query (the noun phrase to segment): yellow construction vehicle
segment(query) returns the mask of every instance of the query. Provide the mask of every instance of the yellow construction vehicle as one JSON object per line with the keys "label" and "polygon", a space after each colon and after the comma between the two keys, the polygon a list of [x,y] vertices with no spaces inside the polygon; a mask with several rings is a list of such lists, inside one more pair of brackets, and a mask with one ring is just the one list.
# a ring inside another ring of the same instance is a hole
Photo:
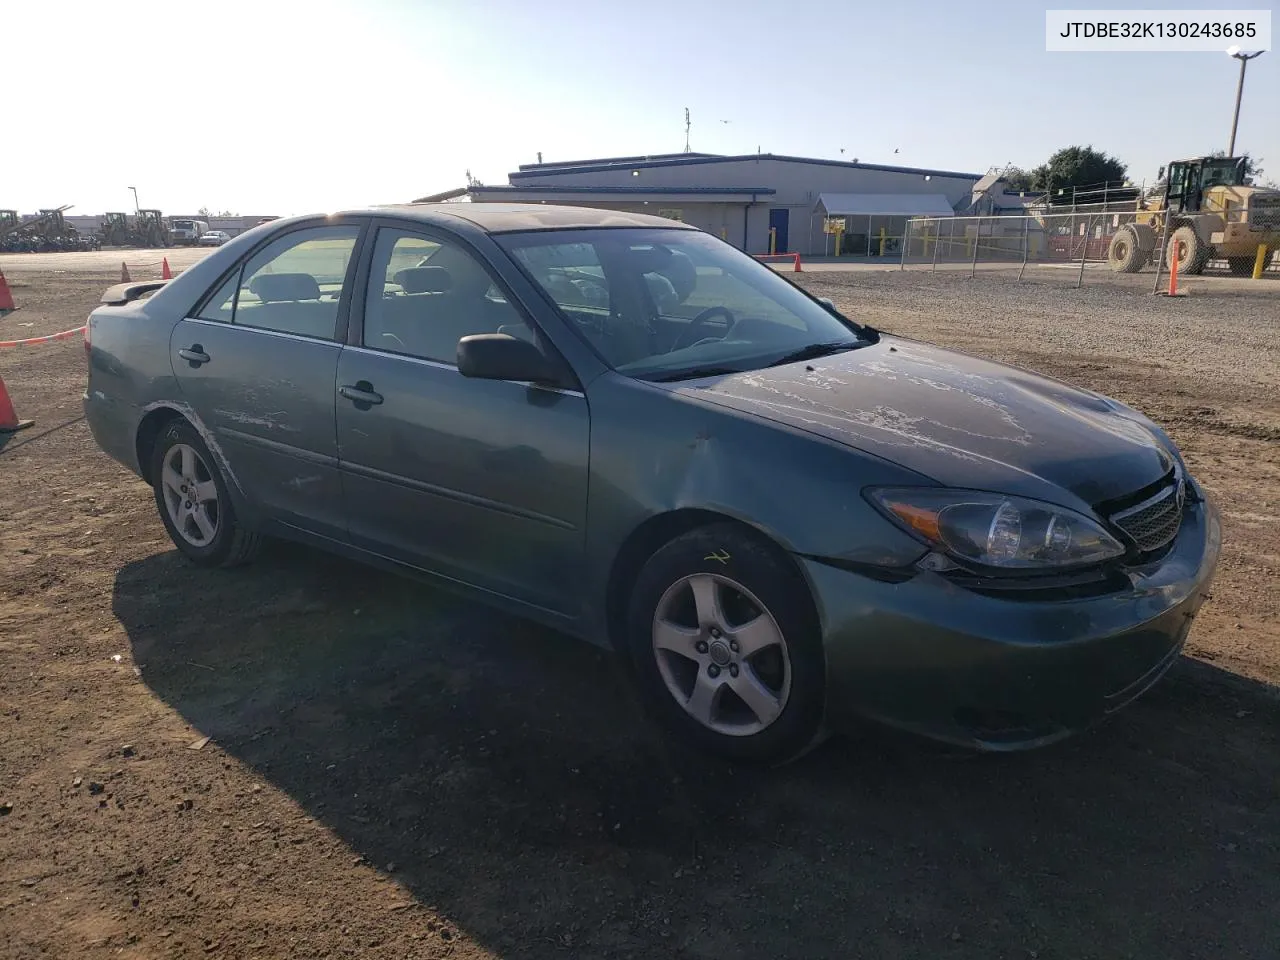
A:
{"label": "yellow construction vehicle", "polygon": [[1179,274],[1200,274],[1211,259],[1225,259],[1233,275],[1249,277],[1254,267],[1259,246],[1266,245],[1268,263],[1280,241],[1280,190],[1246,185],[1246,157],[1203,157],[1170,163],[1159,172],[1165,188],[1155,196],[1139,197],[1135,221],[1120,226],[1111,239],[1107,258],[1113,271],[1133,274],[1149,263],[1159,238],[1166,237],[1166,256],[1170,262],[1176,258]]}
{"label": "yellow construction vehicle", "polygon": [[149,248],[168,247],[172,245],[169,224],[164,219],[160,210],[154,209],[139,209],[134,219],[133,236],[133,242],[139,246]]}
{"label": "yellow construction vehicle", "polygon": [[109,212],[104,214],[99,232],[99,236],[102,244],[110,246],[126,246],[130,240],[130,229],[127,216],[124,212]]}

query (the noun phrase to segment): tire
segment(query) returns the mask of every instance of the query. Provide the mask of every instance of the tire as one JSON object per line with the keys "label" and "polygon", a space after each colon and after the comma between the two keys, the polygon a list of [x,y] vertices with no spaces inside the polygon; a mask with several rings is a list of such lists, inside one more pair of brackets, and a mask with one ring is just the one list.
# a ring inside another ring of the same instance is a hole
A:
{"label": "tire", "polygon": [[671,541],[651,556],[638,576],[629,601],[626,639],[632,665],[646,707],[674,737],[726,758],[773,765],[794,759],[822,740],[825,703],[825,657],[818,618],[807,585],[784,553],[762,538],[730,522],[698,528]]}
{"label": "tire", "polygon": [[[205,567],[233,567],[250,561],[260,548],[260,536],[241,525],[237,518],[221,471],[200,435],[188,421],[180,418],[171,421],[163,428],[153,449],[150,467],[156,505],[165,528],[178,550],[190,561]],[[186,500],[194,489],[197,495]]]}
{"label": "tire", "polygon": [[1108,262],[1113,271],[1123,273],[1138,273],[1145,264],[1147,258],[1143,250],[1136,231],[1126,224],[1120,228],[1112,238],[1108,252]]}
{"label": "tire", "polygon": [[1180,249],[1183,257],[1178,258],[1178,275],[1200,275],[1212,256],[1212,248],[1199,237],[1191,226],[1183,225],[1174,230],[1169,241],[1166,256],[1171,263]]}

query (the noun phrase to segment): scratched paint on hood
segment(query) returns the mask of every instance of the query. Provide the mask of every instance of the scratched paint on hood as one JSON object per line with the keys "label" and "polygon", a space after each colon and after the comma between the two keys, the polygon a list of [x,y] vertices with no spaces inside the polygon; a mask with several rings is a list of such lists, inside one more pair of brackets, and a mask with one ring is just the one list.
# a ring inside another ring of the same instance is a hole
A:
{"label": "scratched paint on hood", "polygon": [[927,345],[884,336],[878,344],[816,360],[670,385],[671,390],[783,423],[873,453],[949,484],[1009,489],[1012,475],[1035,478],[1066,489],[1091,502],[1126,494],[1159,478],[1171,465],[1167,454],[1142,425],[1112,409],[1093,394],[1023,370]]}

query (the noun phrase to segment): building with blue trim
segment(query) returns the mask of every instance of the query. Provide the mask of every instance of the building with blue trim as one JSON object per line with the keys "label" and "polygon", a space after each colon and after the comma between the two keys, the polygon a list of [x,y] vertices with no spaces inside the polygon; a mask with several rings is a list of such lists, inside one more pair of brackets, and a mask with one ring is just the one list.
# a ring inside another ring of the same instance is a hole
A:
{"label": "building with blue trim", "polygon": [[559,203],[655,214],[687,222],[716,235],[753,254],[769,253],[772,236],[776,251],[815,255],[833,252],[834,237],[823,229],[829,219],[843,219],[842,252],[879,256],[881,232],[888,238],[884,255],[896,254],[908,216],[951,216],[970,207],[980,174],[766,154],[728,156],[685,153],[523,165],[509,175],[507,185],[477,186],[427,199],[466,198],[474,202],[498,201]]}

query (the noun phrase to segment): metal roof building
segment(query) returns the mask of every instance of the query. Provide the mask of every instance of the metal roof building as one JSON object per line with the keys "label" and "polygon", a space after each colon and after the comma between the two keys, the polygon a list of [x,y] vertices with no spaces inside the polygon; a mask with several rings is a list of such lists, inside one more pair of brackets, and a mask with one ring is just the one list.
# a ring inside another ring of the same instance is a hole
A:
{"label": "metal roof building", "polygon": [[[524,165],[508,175],[508,185],[470,187],[465,192],[472,202],[498,201],[564,203],[653,214],[678,219],[719,236],[752,254],[769,253],[771,234],[777,251],[814,255],[832,252],[832,237],[823,232],[827,218],[844,218],[843,250],[850,253],[879,254],[881,229],[890,239],[902,236],[907,217],[948,215],[969,205],[979,174],[765,154],[726,156],[697,153],[683,153]],[[897,243],[889,243],[884,254],[897,253]]]}

